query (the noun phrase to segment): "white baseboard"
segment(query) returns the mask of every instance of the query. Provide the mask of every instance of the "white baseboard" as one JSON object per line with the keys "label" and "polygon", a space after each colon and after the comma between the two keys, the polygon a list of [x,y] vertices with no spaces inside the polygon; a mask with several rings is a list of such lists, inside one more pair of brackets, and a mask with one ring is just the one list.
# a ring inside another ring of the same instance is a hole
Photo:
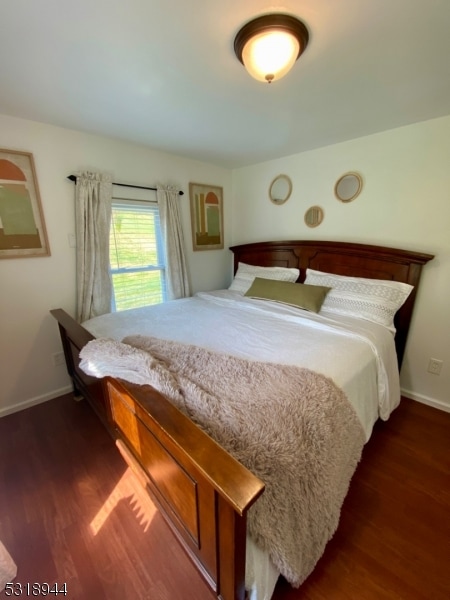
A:
{"label": "white baseboard", "polygon": [[21,411],[28,408],[53,399],[73,391],[72,385],[69,385],[54,391],[25,401],[5,408],[0,409],[0,418],[9,414]]}
{"label": "white baseboard", "polygon": [[450,412],[450,404],[437,400],[423,395],[417,394],[409,390],[401,389],[401,395],[416,401],[427,405],[446,412]]}

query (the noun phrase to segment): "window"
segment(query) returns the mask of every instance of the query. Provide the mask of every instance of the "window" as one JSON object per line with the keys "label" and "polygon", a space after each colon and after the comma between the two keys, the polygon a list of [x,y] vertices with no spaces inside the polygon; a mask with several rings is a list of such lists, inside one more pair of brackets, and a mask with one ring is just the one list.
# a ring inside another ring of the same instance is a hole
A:
{"label": "window", "polygon": [[110,267],[113,285],[112,304],[112,312],[164,302],[166,298],[165,269],[165,257],[160,224],[158,204],[146,201],[113,199],[110,238]]}

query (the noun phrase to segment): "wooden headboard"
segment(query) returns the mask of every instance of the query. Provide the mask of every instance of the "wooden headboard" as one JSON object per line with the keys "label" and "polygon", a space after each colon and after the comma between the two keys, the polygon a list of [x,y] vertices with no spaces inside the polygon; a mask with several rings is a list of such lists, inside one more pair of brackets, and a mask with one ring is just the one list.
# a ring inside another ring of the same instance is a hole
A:
{"label": "wooden headboard", "polygon": [[300,268],[299,283],[304,281],[307,268],[343,275],[399,281],[413,285],[414,289],[405,303],[397,313],[394,321],[397,332],[395,337],[399,368],[402,363],[417,290],[423,265],[435,257],[433,255],[386,247],[353,243],[310,240],[306,241],[274,241],[253,243],[234,246],[230,248],[234,254],[234,271],[236,271],[239,262],[261,266],[278,266]]}

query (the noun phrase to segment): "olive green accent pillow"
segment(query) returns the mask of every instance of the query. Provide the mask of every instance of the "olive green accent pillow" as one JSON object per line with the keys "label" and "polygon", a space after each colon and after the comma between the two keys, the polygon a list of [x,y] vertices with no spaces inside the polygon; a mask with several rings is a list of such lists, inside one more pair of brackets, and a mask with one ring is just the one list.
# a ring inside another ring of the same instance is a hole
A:
{"label": "olive green accent pillow", "polygon": [[271,300],[297,307],[314,312],[319,312],[323,302],[328,292],[332,288],[321,286],[312,285],[265,279],[256,277],[251,286],[244,295],[253,298]]}

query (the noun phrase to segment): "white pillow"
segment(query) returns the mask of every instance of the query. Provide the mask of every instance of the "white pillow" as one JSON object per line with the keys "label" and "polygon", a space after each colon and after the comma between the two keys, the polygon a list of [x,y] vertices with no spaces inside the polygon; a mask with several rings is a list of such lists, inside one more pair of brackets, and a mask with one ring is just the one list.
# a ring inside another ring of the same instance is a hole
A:
{"label": "white pillow", "polygon": [[310,269],[307,269],[306,274],[305,284],[309,284],[325,286],[332,288],[327,295],[322,305],[322,309],[338,314],[346,315],[364,319],[384,325],[395,334],[394,317],[399,308],[403,305],[414,287],[405,283],[387,280],[382,280],[336,275]]}
{"label": "white pillow", "polygon": [[281,281],[296,282],[299,276],[299,269],[294,268],[274,267],[265,267],[249,265],[248,264],[239,262],[237,271],[229,289],[240,293],[245,294],[251,286],[255,278],[256,277]]}

